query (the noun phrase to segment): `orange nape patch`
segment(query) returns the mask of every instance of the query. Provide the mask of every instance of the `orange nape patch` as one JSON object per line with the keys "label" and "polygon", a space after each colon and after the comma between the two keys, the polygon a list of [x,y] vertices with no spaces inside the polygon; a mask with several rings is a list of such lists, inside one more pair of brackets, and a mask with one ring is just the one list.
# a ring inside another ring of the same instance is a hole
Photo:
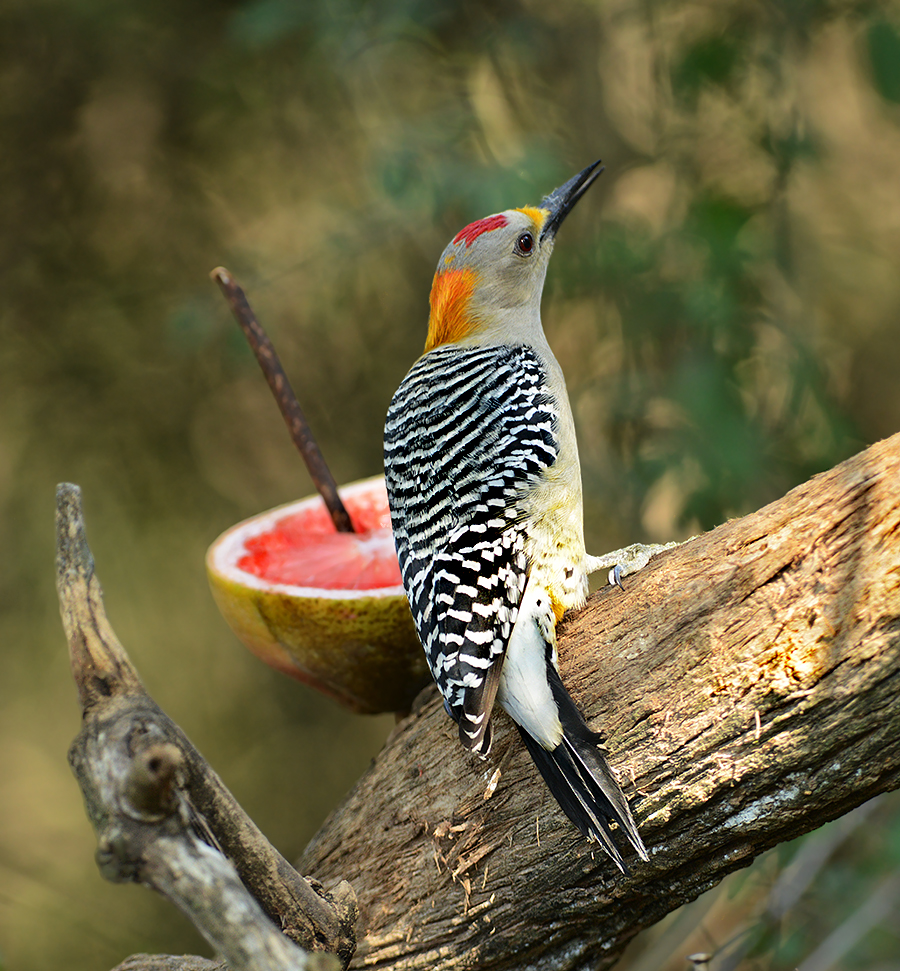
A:
{"label": "orange nape patch", "polygon": [[535,207],[527,206],[516,209],[516,211],[521,212],[533,220],[538,231],[540,231],[546,219],[549,214],[549,210],[542,209]]}
{"label": "orange nape patch", "polygon": [[453,244],[458,245],[464,240],[467,248],[481,235],[486,232],[494,230],[506,226],[508,221],[506,216],[502,214],[497,214],[482,219],[472,223],[462,229],[453,239]]}
{"label": "orange nape patch", "polygon": [[474,290],[476,279],[476,271],[469,269],[447,270],[435,274],[430,296],[430,314],[427,341],[424,349],[426,353],[436,347],[462,339],[472,330],[474,323],[469,313],[469,303]]}

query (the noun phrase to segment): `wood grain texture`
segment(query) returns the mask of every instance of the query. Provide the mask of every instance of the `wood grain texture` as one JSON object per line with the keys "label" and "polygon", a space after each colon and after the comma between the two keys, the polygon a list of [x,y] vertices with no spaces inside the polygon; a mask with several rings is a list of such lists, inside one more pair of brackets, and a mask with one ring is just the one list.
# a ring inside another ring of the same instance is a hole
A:
{"label": "wood grain texture", "polygon": [[156,890],[182,910],[235,971],[331,971],[346,967],[355,945],[356,903],[352,889],[343,882],[327,893],[319,884],[305,880],[273,847],[237,803],[202,756],[146,692],[135,669],[107,620],[100,585],[86,538],[79,487],[65,483],[57,488],[57,588],[72,669],[83,711],[81,729],[70,747],[69,761],[84,795],[85,807],[98,836],[97,864],[105,878],[117,882],[138,882]]}
{"label": "wood grain texture", "polygon": [[[593,726],[606,734],[610,763],[631,795],[651,863],[629,856],[633,876],[624,879],[567,821],[541,783],[508,718],[498,713],[493,755],[483,763],[463,751],[434,691],[425,691],[368,771],[307,848],[299,868],[325,882],[346,878],[357,893],[362,911],[355,968],[569,969],[610,967],[632,936],[779,842],[805,833],[900,782],[900,435],[895,435],[756,512],[657,557],[621,591],[605,588],[559,626],[562,677]],[[498,768],[501,776],[491,795],[489,783]]]}

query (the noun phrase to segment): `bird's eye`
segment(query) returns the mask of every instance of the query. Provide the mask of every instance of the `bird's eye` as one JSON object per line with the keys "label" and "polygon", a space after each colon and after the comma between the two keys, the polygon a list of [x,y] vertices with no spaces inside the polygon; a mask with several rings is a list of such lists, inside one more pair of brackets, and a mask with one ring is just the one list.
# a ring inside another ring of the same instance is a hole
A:
{"label": "bird's eye", "polygon": [[516,252],[522,255],[530,255],[534,246],[534,236],[529,232],[523,232],[518,238],[516,242]]}

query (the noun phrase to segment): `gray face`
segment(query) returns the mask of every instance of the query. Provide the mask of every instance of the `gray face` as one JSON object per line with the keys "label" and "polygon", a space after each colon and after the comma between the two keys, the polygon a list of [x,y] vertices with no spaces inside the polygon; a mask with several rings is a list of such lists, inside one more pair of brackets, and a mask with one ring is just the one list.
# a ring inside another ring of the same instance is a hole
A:
{"label": "gray face", "polygon": [[460,270],[473,270],[477,277],[476,300],[480,307],[508,308],[539,301],[548,262],[553,246],[553,235],[545,235],[542,242],[541,233],[549,211],[529,207],[505,211],[475,222],[461,230],[444,251],[438,265],[438,273]]}
{"label": "gray face", "polygon": [[451,270],[471,270],[478,275],[474,283],[481,307],[516,307],[539,299],[555,235],[563,221],[604,169],[598,159],[544,198],[539,207],[526,207],[510,210],[478,220],[461,230],[444,252],[438,266],[438,274]]}

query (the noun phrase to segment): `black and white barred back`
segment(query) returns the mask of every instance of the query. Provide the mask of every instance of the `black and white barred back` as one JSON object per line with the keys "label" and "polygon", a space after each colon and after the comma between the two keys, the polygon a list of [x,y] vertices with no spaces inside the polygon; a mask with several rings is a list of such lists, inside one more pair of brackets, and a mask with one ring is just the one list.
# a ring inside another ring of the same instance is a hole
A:
{"label": "black and white barred back", "polygon": [[[558,456],[558,413],[546,386],[546,373],[536,353],[526,346],[459,347],[446,344],[426,354],[413,366],[392,400],[385,427],[385,466],[393,529],[404,585],[432,673],[452,716],[461,723],[460,738],[466,746],[485,755],[490,746],[490,718],[478,719],[493,705],[503,658],[527,580],[523,497]],[[463,731],[480,723],[481,732]]]}

